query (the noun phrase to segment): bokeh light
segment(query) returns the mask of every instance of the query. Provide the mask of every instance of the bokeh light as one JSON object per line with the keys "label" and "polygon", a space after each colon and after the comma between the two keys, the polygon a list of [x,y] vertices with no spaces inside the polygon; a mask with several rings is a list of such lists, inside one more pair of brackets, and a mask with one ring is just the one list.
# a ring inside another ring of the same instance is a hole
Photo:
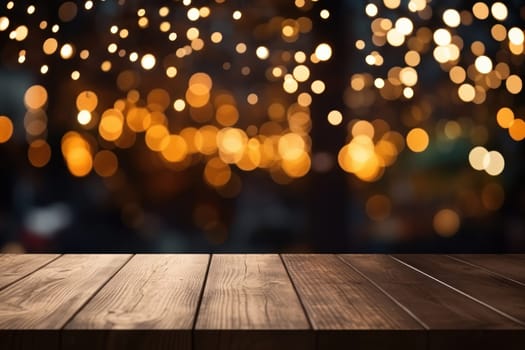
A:
{"label": "bokeh light", "polygon": [[[501,222],[512,222],[514,235],[495,239],[501,246],[510,247],[524,227],[520,206],[525,112],[523,93],[525,39],[524,30],[525,6],[519,1],[432,2],[423,0],[344,2],[323,0],[267,1],[263,12],[258,5],[222,0],[201,3],[186,0],[173,2],[151,1],[85,2],[65,1],[49,7],[12,1],[4,4],[0,19],[0,75],[3,82],[0,97],[0,150],[4,164],[1,190],[8,193],[0,216],[13,217],[10,203],[25,185],[33,206],[62,197],[73,208],[85,208],[92,216],[103,211],[118,232],[130,232],[142,242],[170,242],[172,247],[195,247],[200,241],[194,235],[202,234],[205,242],[259,242],[238,232],[254,232],[276,243],[280,231],[319,249],[319,231],[334,231],[330,241],[348,245],[360,243],[379,249],[409,242],[447,239],[481,229],[486,235]],[[53,198],[44,188],[57,188],[54,178],[66,185]]]}

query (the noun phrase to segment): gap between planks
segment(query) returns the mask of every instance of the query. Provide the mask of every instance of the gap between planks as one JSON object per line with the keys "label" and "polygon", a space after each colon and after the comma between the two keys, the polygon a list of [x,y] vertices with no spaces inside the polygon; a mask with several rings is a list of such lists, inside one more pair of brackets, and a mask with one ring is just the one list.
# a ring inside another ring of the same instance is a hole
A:
{"label": "gap between planks", "polygon": [[[12,281],[2,286],[0,286],[0,291],[1,291],[20,281],[34,273],[48,265],[58,259],[62,257],[64,254],[58,254],[58,255],[54,257],[24,274],[16,278]],[[26,254],[29,255],[31,254]]]}
{"label": "gap between planks", "polygon": [[[406,266],[443,285],[451,289],[457,293],[462,295],[472,300],[498,314],[522,326],[525,326],[525,323],[520,320],[497,308],[459,289],[455,287],[450,284],[439,279],[406,262],[391,255],[388,255],[393,259]],[[474,267],[478,268],[477,266]]]}

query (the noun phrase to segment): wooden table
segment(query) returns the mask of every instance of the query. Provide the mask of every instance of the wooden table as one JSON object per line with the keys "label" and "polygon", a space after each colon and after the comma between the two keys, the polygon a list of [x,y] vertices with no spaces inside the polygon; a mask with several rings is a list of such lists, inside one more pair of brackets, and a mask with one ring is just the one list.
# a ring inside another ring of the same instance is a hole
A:
{"label": "wooden table", "polygon": [[331,254],[255,255],[158,254],[152,255],[98,254],[28,255],[0,255],[0,349],[324,349],[521,349],[525,349],[525,255],[335,255]]}

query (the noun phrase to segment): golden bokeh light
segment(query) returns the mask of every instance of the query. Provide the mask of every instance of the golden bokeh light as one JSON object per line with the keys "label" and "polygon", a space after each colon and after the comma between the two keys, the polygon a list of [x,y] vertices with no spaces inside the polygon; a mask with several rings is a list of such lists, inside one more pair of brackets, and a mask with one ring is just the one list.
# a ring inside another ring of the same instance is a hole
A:
{"label": "golden bokeh light", "polygon": [[336,110],[333,110],[328,113],[327,119],[330,124],[336,126],[341,124],[343,120],[343,116],[342,116],[341,112],[340,112]]}
{"label": "golden bokeh light", "polygon": [[453,66],[449,72],[449,76],[451,81],[457,84],[460,84],[464,82],[466,78],[466,71],[460,66]]}
{"label": "golden bokeh light", "polygon": [[111,177],[117,172],[118,168],[118,160],[116,156],[112,151],[106,150],[102,150],[95,155],[93,163],[93,167],[95,171],[99,176],[104,177]]}
{"label": "golden bokeh light", "polygon": [[216,111],[216,119],[219,124],[223,126],[231,126],[235,124],[238,120],[239,118],[239,113],[237,109],[234,105],[228,104],[224,104],[220,106],[219,106]]}
{"label": "golden bokeh light", "polygon": [[38,139],[30,143],[28,150],[28,159],[31,165],[35,167],[40,168],[46,166],[49,162],[51,158],[51,147],[46,141],[41,139]]}
{"label": "golden bokeh light", "polygon": [[515,141],[521,141],[525,139],[525,122],[522,118],[518,118],[513,121],[509,128],[509,134],[511,138]]}
{"label": "golden bokeh light", "polygon": [[73,45],[69,43],[67,43],[63,45],[60,50],[60,56],[64,59],[69,59],[73,57],[75,51]]}
{"label": "golden bokeh light", "polygon": [[433,37],[435,43],[440,46],[445,46],[450,44],[452,39],[450,32],[446,29],[442,28],[435,30]]}
{"label": "golden bokeh light", "polygon": [[478,71],[483,74],[487,74],[492,70],[493,66],[492,62],[490,58],[486,56],[480,56],[476,58],[475,62],[475,66]]}
{"label": "golden bokeh light", "polygon": [[522,79],[517,75],[510,75],[506,80],[506,87],[508,91],[512,94],[519,94],[522,90],[522,84],[523,86]]}
{"label": "golden bokeh light", "polygon": [[25,106],[29,109],[34,109],[34,110],[42,108],[45,106],[48,100],[48,95],[47,91],[43,86],[39,85],[34,85],[27,89],[24,96],[24,100]]}
{"label": "golden bokeh light", "polygon": [[153,151],[162,151],[167,148],[170,142],[169,132],[167,128],[163,125],[153,125],[146,131],[145,138],[146,145]]}
{"label": "golden bokeh light", "polygon": [[180,162],[185,159],[188,153],[188,147],[186,142],[184,138],[178,135],[170,135],[167,146],[163,149],[162,149],[161,153],[164,158],[165,159],[170,162]]}
{"label": "golden bokeh light", "polygon": [[502,107],[497,113],[497,122],[499,126],[503,128],[507,128],[511,127],[514,122],[514,117],[515,119],[514,113],[511,109],[507,107]]}
{"label": "golden bokeh light", "polygon": [[[225,7],[222,0],[204,7],[190,0],[183,0],[181,12],[173,3],[132,9],[131,21],[114,20],[100,28],[105,37],[96,45],[70,34],[72,22],[89,10],[94,15],[99,3],[64,1],[57,7],[56,20],[39,17],[40,5],[25,5],[23,12],[35,19],[36,27],[16,20],[8,13],[0,17],[0,30],[12,47],[13,63],[25,69],[34,64],[37,84],[25,90],[24,103],[27,109],[22,132],[14,140],[27,146],[28,163],[41,168],[50,162],[52,138],[61,109],[70,128],[79,132],[67,133],[62,140],[62,154],[71,174],[80,177],[95,173],[109,183],[126,172],[118,166],[128,166],[119,152],[141,146],[157,165],[171,171],[183,171],[199,164],[204,165],[204,181],[222,194],[235,183],[241,183],[239,172],[263,169],[279,184],[288,184],[314,170],[325,169],[318,164],[314,127],[341,134],[330,163],[333,168],[336,156],[342,170],[365,182],[376,182],[397,162],[415,156],[403,148],[418,153],[427,150],[432,139],[436,150],[455,149],[458,142],[470,142],[468,158],[463,154],[463,164],[485,173],[475,175],[495,181],[489,185],[479,184],[478,199],[486,210],[499,210],[505,193],[495,179],[513,159],[506,145],[498,151],[483,148],[495,141],[490,127],[495,115],[499,133],[516,143],[525,139],[525,124],[519,98],[523,92],[522,74],[519,70],[524,52],[525,36],[510,3],[478,1],[472,6],[451,6],[423,0],[384,0],[362,4],[361,15],[366,23],[360,37],[352,38],[349,44],[360,60],[359,64],[343,66],[340,72],[346,72],[340,85],[336,83],[334,65],[342,62],[335,38],[313,36],[318,25],[329,25],[339,17],[330,7],[307,0],[296,0],[290,6],[299,13],[287,17],[274,16],[260,23],[254,22],[252,11],[245,11],[241,4]],[[390,218],[394,194],[366,196],[366,213],[371,220],[379,222]],[[443,236],[454,235],[459,228],[459,214],[450,208],[436,213],[433,224],[437,233]],[[13,139],[13,120],[0,116],[0,144]],[[70,90],[73,102],[51,93],[54,82],[65,76],[64,91]],[[428,83],[434,75],[443,78],[430,95]],[[485,30],[485,37],[464,35],[467,28]],[[439,117],[441,100],[451,106],[449,115]],[[149,43],[150,39],[166,44],[166,50]],[[222,15],[232,27],[217,25]],[[434,148],[419,160],[434,155]],[[178,12],[183,22],[173,21]],[[242,28],[251,28],[246,36]]]}
{"label": "golden bokeh light", "polygon": [[58,43],[56,39],[52,38],[49,38],[45,40],[43,44],[43,52],[47,55],[51,55],[56,52],[56,51],[58,48]]}
{"label": "golden bokeh light", "polygon": [[204,178],[211,186],[216,187],[220,187],[226,185],[230,181],[232,173],[230,167],[226,164],[218,157],[214,157],[209,160],[206,164],[204,171]]}
{"label": "golden bokeh light", "polygon": [[66,162],[68,169],[73,176],[78,177],[83,177],[88,175],[92,171],[93,162],[90,145],[81,135],[75,132],[67,132],[62,138],[62,153]]}
{"label": "golden bokeh light", "polygon": [[475,146],[469,153],[469,162],[473,169],[478,170],[484,170],[486,166],[484,163],[485,156],[488,154],[488,150],[485,148],[481,146]]}
{"label": "golden bokeh light", "polygon": [[512,27],[508,32],[508,38],[511,43],[515,45],[522,45],[524,42],[525,38],[523,30],[517,27]]}
{"label": "golden bokeh light", "polygon": [[489,7],[483,2],[478,2],[474,4],[472,8],[472,12],[477,19],[483,20],[487,18],[488,18],[489,14],[490,14],[489,9]]}
{"label": "golden bokeh light", "polygon": [[485,154],[483,158],[483,168],[489,175],[494,176],[500,175],[504,171],[505,163],[504,158],[500,152],[496,151],[490,151]]}
{"label": "golden bokeh light", "polygon": [[370,17],[375,17],[378,13],[378,8],[375,4],[371,3],[370,3],[366,5],[365,10],[366,14]]}
{"label": "golden bokeh light", "polygon": [[268,58],[270,53],[269,52],[268,48],[265,46],[259,46],[256,50],[256,54],[259,59],[264,60]]}
{"label": "golden bokeh light", "polygon": [[494,2],[491,6],[491,13],[493,17],[497,20],[502,21],[506,19],[508,15],[508,10],[506,6],[506,5],[501,2]]}
{"label": "golden bokeh light", "polygon": [[450,237],[456,234],[460,227],[461,223],[460,218],[457,212],[451,209],[442,209],[435,214],[433,220],[433,225],[434,229],[438,235],[445,237]]}
{"label": "golden bokeh light", "polygon": [[476,92],[475,88],[471,84],[465,83],[458,88],[458,95],[462,101],[467,102],[472,102],[476,96]]}
{"label": "golden bokeh light", "polygon": [[0,144],[6,142],[10,140],[13,134],[14,129],[12,121],[6,116],[0,116]]}
{"label": "golden bokeh light", "polygon": [[156,58],[153,54],[150,53],[144,54],[141,59],[141,64],[142,68],[146,70],[150,70],[153,69],[156,64]]}
{"label": "golden bokeh light", "polygon": [[417,153],[422,152],[426,150],[429,144],[429,138],[428,133],[424,130],[420,128],[414,128],[407,134],[406,139],[406,143],[408,148],[412,151]]}
{"label": "golden bokeh light", "polygon": [[442,17],[445,24],[450,27],[454,28],[459,26],[461,23],[461,18],[460,14],[457,10],[453,9],[449,9],[445,10]]}
{"label": "golden bokeh light", "polygon": [[116,109],[108,109],[101,116],[99,125],[98,130],[101,137],[107,141],[116,141],[121,135],[123,131],[124,122],[124,118],[120,110]]}
{"label": "golden bokeh light", "polygon": [[285,160],[293,161],[297,159],[302,156],[305,151],[306,145],[304,139],[300,136],[294,133],[289,133],[280,137],[278,144],[278,151],[280,156]]}
{"label": "golden bokeh light", "polygon": [[315,51],[315,55],[318,59],[322,61],[326,61],[330,59],[332,55],[332,49],[330,45],[326,43],[321,43],[316,47]]}
{"label": "golden bokeh light", "polygon": [[80,110],[77,115],[77,120],[80,125],[88,125],[92,120],[92,116],[90,112],[86,110]]}
{"label": "golden bokeh light", "polygon": [[0,31],[4,31],[9,27],[10,23],[9,18],[4,16],[0,17]]}
{"label": "golden bokeh light", "polygon": [[400,5],[401,4],[401,0],[383,0],[384,5],[389,9],[394,10],[392,9],[397,9]]}
{"label": "golden bokeh light", "polygon": [[313,93],[318,94],[322,94],[325,90],[326,87],[324,82],[320,80],[316,80],[311,83],[311,89]]}

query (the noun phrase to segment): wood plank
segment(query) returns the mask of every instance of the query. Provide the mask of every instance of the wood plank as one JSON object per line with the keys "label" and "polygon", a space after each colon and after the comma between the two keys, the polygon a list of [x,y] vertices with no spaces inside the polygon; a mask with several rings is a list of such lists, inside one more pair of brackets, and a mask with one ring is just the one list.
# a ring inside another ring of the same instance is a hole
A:
{"label": "wood plank", "polygon": [[59,257],[59,254],[0,254],[0,290],[17,281],[32,273],[40,268],[44,265]]}
{"label": "wood plank", "polygon": [[516,323],[428,277],[384,255],[368,255],[347,254],[341,255],[342,259],[359,271],[386,293],[403,305],[429,329],[429,349],[463,349],[467,348],[486,349],[492,349],[498,345],[506,349],[521,347],[524,342],[516,342],[517,337],[525,342],[525,329]]}
{"label": "wood plank", "polygon": [[451,257],[465,261],[469,263],[477,265],[504,276],[524,285],[525,285],[525,254],[453,254]]}
{"label": "wood plank", "polygon": [[37,343],[39,348],[59,348],[59,331],[65,324],[107,280],[111,278],[120,267],[128,261],[130,255],[64,255],[20,281],[0,291],[0,348],[13,349],[33,349]]}
{"label": "wood plank", "polygon": [[407,264],[463,293],[492,309],[522,325],[525,326],[525,287],[484,269],[456,261],[447,256],[437,255],[395,255],[394,257]]}
{"label": "wood plank", "polygon": [[287,349],[294,347],[305,349],[314,349],[314,339],[309,324],[285,269],[278,255],[273,254],[267,255],[213,255],[194,333],[194,349]]}
{"label": "wood plank", "polygon": [[420,349],[425,347],[426,341],[422,326],[398,305],[338,257],[334,255],[291,254],[282,256],[284,261],[314,329],[318,331],[318,347],[325,349],[345,349],[349,347],[365,347],[369,349],[401,348],[408,349]]}
{"label": "wood plank", "polygon": [[192,330],[209,260],[209,255],[203,254],[199,255],[181,254],[173,255],[152,254],[134,256],[104,287],[66,326],[63,336],[63,349],[164,349],[168,348],[191,349],[191,340]]}

